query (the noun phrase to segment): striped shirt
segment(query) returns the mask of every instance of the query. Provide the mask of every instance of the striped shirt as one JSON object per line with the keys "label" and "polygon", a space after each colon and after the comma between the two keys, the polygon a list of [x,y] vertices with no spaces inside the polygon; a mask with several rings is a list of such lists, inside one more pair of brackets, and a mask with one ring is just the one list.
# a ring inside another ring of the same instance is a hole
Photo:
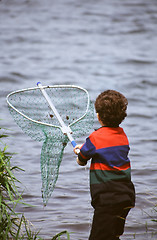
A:
{"label": "striped shirt", "polygon": [[87,138],[85,143],[80,150],[79,157],[78,155],[80,161],[85,162],[92,158],[90,169],[90,184],[92,199],[92,201],[96,201],[100,194],[103,195],[104,200],[107,204],[108,202],[113,203],[126,201],[130,201],[134,206],[134,189],[133,185],[131,181],[131,172],[130,161],[128,157],[129,149],[129,144],[128,139],[125,133],[121,127],[114,128],[108,127],[102,127],[95,131]]}

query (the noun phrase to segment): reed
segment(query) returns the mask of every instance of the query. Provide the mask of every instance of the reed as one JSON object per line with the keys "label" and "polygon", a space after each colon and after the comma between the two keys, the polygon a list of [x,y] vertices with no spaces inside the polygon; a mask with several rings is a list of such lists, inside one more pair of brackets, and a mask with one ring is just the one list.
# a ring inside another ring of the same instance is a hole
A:
{"label": "reed", "polygon": [[[7,137],[9,137],[5,134],[0,134],[1,143],[0,154],[0,211],[0,239],[8,239],[10,235],[11,236],[15,236],[15,232],[18,225],[17,220],[18,222],[18,217],[16,213],[15,212],[15,208],[17,204],[21,199],[21,197],[18,191],[16,184],[16,182],[19,182],[15,177],[13,173],[14,170],[19,170],[18,166],[11,167],[10,160],[12,156],[12,154],[8,152],[7,151],[7,146],[2,142],[2,138]],[[0,130],[2,130],[1,127]]]}
{"label": "reed", "polygon": [[[9,136],[3,132],[5,130],[0,127],[0,239],[7,240],[43,240],[39,235],[38,237],[39,231],[32,231],[29,221],[22,215],[15,212],[15,209],[18,204],[25,204],[20,193],[17,184],[21,182],[16,178],[13,172],[18,170],[22,171],[24,170],[16,166],[11,166],[10,160],[12,159],[13,153],[8,152],[7,149],[8,148],[2,139],[3,139]],[[67,231],[63,231],[54,236],[51,240],[60,240],[62,235],[67,236],[66,240],[70,240],[70,236]]]}
{"label": "reed", "polygon": [[156,204],[153,209],[156,214],[156,218],[154,219],[152,219],[152,221],[157,223],[157,204]]}

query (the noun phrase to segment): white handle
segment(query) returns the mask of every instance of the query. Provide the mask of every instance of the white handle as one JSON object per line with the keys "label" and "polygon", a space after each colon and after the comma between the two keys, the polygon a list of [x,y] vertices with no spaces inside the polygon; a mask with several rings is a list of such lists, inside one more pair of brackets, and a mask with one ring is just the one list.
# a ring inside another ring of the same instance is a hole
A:
{"label": "white handle", "polygon": [[[66,134],[70,141],[73,147],[75,147],[77,145],[72,136],[72,132],[70,128],[71,127],[68,127],[66,126],[58,112],[53,103],[52,103],[50,98],[44,89],[40,81],[39,83],[38,81],[37,85],[40,89],[43,95],[49,104],[49,105],[54,113],[59,122],[61,126],[61,131],[62,129],[63,134]],[[78,149],[79,151],[77,151],[78,153],[81,151]]]}

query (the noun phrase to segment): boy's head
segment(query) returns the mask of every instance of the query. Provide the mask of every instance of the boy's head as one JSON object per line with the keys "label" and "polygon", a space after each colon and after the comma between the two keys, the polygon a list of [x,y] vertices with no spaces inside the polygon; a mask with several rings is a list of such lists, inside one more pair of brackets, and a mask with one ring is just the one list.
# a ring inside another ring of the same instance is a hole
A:
{"label": "boy's head", "polygon": [[97,98],[95,102],[95,108],[99,118],[103,125],[110,127],[118,127],[120,123],[124,120],[127,115],[126,111],[127,109],[128,102],[126,98],[120,93],[114,90],[107,90],[103,92],[97,97]]}

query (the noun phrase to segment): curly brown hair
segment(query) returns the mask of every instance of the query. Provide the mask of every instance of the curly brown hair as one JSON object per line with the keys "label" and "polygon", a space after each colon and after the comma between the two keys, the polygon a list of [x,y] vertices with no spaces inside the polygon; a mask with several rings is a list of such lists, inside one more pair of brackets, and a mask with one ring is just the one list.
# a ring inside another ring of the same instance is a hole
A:
{"label": "curly brown hair", "polygon": [[127,115],[126,111],[127,109],[128,102],[126,98],[120,93],[114,90],[107,90],[103,92],[102,92],[97,98],[95,102],[95,107],[96,111],[99,115],[99,117],[103,124],[109,127],[118,127],[120,123],[124,120]]}

